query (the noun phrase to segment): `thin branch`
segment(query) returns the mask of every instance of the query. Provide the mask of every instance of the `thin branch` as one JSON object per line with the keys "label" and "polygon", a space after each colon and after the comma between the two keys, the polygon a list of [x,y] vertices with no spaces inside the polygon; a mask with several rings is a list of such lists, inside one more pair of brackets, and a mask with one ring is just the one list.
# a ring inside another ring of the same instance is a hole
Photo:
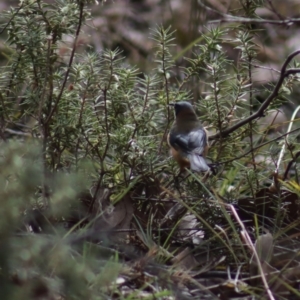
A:
{"label": "thin branch", "polygon": [[284,20],[284,16],[281,15],[275,8],[272,2],[272,0],[267,0],[267,1],[269,4],[271,11],[273,11],[273,13],[279,18],[277,19]]}
{"label": "thin branch", "polygon": [[222,16],[224,18],[217,20],[212,20],[207,23],[211,23],[230,22],[249,23],[252,23],[269,24],[289,26],[300,23],[300,18],[291,18],[283,20],[260,19],[258,18],[255,19],[251,18],[237,17],[232,15],[226,14],[211,8],[202,3],[202,1],[198,0],[198,4],[207,11],[215,13]]}
{"label": "thin branch", "polygon": [[261,105],[259,109],[254,113],[248,117],[240,121],[231,127],[224,130],[223,131],[209,137],[209,140],[213,140],[222,137],[226,136],[233,132],[239,128],[247,124],[253,120],[264,116],[265,111],[271,103],[278,95],[281,87],[285,78],[290,75],[293,74],[300,73],[300,69],[296,68],[292,68],[287,70],[286,69],[291,60],[300,53],[300,50],[297,50],[289,55],[283,65],[281,69],[280,76],[272,92],[267,98]]}
{"label": "thin branch", "polygon": [[280,73],[280,71],[276,69],[269,67],[259,65],[252,63],[251,65],[255,68],[268,70],[271,71],[278,73]]}
{"label": "thin branch", "polygon": [[44,81],[42,85],[43,85],[43,87],[40,98],[41,99],[39,104],[38,113],[38,123],[41,136],[44,136],[43,129],[43,125],[42,112],[44,107],[46,90],[47,88],[47,83],[48,79],[52,74],[52,66],[50,56],[51,58],[51,49],[52,39],[51,37],[47,39],[47,45],[48,43],[46,59],[47,63],[47,71],[45,75]]}
{"label": "thin branch", "polygon": [[80,11],[79,20],[76,32],[73,46],[69,62],[61,88],[59,95],[58,95],[52,110],[47,118],[45,123],[47,124],[50,121],[58,106],[58,104],[61,98],[65,88],[71,68],[75,54],[77,43],[77,42],[80,32],[83,20],[83,16],[84,4],[83,2],[80,2]]}
{"label": "thin branch", "polygon": [[2,34],[10,24],[13,20],[17,14],[18,14],[21,9],[27,6],[29,6],[29,3],[28,5],[24,5],[23,7],[23,3],[22,3],[15,13],[14,13],[10,19],[4,27],[0,32],[0,34]]}
{"label": "thin branch", "polygon": [[292,118],[291,116],[291,121],[289,125],[287,130],[286,141],[283,145],[277,162],[276,167],[275,173],[278,173],[279,168],[284,155],[287,141],[289,136],[289,132],[290,132],[292,128],[293,122],[299,110],[300,110],[300,106],[298,106],[293,113]]}
{"label": "thin branch", "polygon": [[284,182],[287,178],[289,172],[292,166],[300,156],[300,151],[296,153],[291,161],[290,160],[286,169],[283,177],[283,180]]}
{"label": "thin branch", "polygon": [[167,125],[163,134],[160,144],[159,149],[159,153],[161,153],[163,143],[167,134],[171,120],[170,119],[170,108],[169,103],[170,105],[169,88],[169,83],[167,74],[167,70],[165,58],[167,49],[166,44],[166,36],[162,44],[162,67],[164,80],[165,86],[166,95],[167,103]]}
{"label": "thin branch", "polygon": [[216,165],[219,165],[232,162],[236,160],[238,160],[246,156],[253,151],[254,151],[264,146],[280,139],[285,136],[298,131],[300,130],[300,128],[297,128],[293,130],[271,140],[261,144],[246,152],[239,156],[229,160],[216,163]]}
{"label": "thin branch", "polygon": [[266,274],[264,273],[260,259],[258,254],[253,243],[252,242],[250,237],[245,227],[245,226],[239,217],[233,205],[229,205],[230,208],[235,218],[241,227],[242,229],[243,236],[245,237],[247,244],[251,250],[255,258],[258,268],[260,272],[261,278],[270,300],[275,300],[275,299],[270,289],[266,278]]}
{"label": "thin branch", "polygon": [[32,137],[32,134],[26,132],[14,130],[13,129],[5,128],[5,130],[4,131],[14,135],[24,136],[28,137]]}
{"label": "thin branch", "polygon": [[[253,85],[252,70],[251,66],[253,59],[251,48],[251,46],[249,49],[245,43],[245,49],[247,57],[247,60],[245,60],[247,67],[248,73],[249,93],[249,115],[250,117],[253,113],[253,93],[254,95]],[[252,159],[253,169],[255,173],[257,170],[255,157],[253,149],[254,145],[253,138],[253,123],[251,120],[249,123],[249,135],[250,147]],[[244,27],[246,27],[246,32],[252,35],[251,26],[252,28],[251,24]],[[256,187],[257,191],[259,187],[259,181],[257,177],[258,176],[255,176]],[[246,2],[246,11],[248,11],[251,9],[250,4],[249,2]],[[251,191],[252,189],[253,191],[252,186],[250,183]],[[254,194],[252,190],[252,193],[254,197]]]}

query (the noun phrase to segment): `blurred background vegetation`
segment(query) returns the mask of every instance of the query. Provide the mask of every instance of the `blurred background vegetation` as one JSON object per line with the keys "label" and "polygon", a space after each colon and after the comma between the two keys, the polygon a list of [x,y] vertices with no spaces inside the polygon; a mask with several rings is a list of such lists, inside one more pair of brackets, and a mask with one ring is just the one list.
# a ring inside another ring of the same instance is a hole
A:
{"label": "blurred background vegetation", "polygon": [[[117,0],[113,1],[75,0],[1,1],[0,73],[0,200],[0,290],[2,299],[228,299],[239,296],[246,300],[256,296],[262,299],[299,299],[299,182],[297,160],[300,153],[296,110],[299,104],[299,60],[297,53],[288,61],[288,74],[280,70],[288,56],[299,48],[300,2],[291,0],[226,0],[222,1],[170,0]],[[177,164],[170,158],[167,135],[174,118],[170,103],[182,100],[191,101],[210,136],[209,160],[216,174],[179,173]],[[231,128],[256,112],[269,97],[270,102],[260,114],[241,126]],[[276,94],[271,96],[280,77],[285,77]],[[286,135],[289,124],[293,125],[291,135]],[[294,123],[288,122],[294,112]]]}

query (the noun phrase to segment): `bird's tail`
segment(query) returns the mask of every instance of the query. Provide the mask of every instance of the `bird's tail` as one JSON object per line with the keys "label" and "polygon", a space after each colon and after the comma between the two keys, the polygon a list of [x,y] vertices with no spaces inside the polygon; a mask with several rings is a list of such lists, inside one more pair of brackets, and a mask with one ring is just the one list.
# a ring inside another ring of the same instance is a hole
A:
{"label": "bird's tail", "polygon": [[191,170],[198,172],[205,172],[210,170],[210,168],[207,163],[204,157],[193,153],[192,153],[188,155],[188,158],[190,162],[190,166]]}

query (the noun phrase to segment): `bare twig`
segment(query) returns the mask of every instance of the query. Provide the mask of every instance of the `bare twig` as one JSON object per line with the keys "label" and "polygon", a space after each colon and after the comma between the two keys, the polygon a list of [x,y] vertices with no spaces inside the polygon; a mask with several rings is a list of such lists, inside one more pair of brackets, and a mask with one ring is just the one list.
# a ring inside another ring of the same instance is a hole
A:
{"label": "bare twig", "polygon": [[14,130],[7,128],[6,127],[4,131],[14,135],[24,136],[28,137],[32,137],[33,136],[29,133],[21,131]]}
{"label": "bare twig", "polygon": [[231,127],[224,130],[223,131],[209,137],[209,140],[213,140],[222,137],[226,136],[233,132],[239,128],[247,124],[253,120],[264,116],[265,111],[273,100],[278,96],[279,92],[285,78],[290,75],[300,73],[300,69],[296,68],[286,69],[291,60],[300,53],[300,50],[297,50],[289,55],[283,65],[281,69],[280,76],[272,92],[267,98],[261,105],[259,109],[254,113],[248,117],[240,121]]}
{"label": "bare twig", "polygon": [[51,61],[50,56],[51,58],[51,51],[52,39],[50,36],[47,40],[47,45],[48,43],[47,50],[47,60],[46,58],[47,63],[47,67],[48,69],[45,75],[43,86],[40,98],[41,99],[39,104],[38,113],[38,123],[41,136],[44,136],[43,127],[42,111],[43,111],[45,100],[46,97],[45,97],[47,86],[47,82],[52,73],[52,68]]}
{"label": "bare twig", "polygon": [[[276,173],[278,173],[279,168],[285,152],[286,143],[284,143],[281,150],[276,166],[275,174]],[[288,128],[286,138],[286,142],[287,140],[293,124],[293,122],[297,114],[300,109],[300,107],[299,105],[293,113],[292,118],[291,116],[291,121]]]}
{"label": "bare twig", "polygon": [[269,297],[269,299],[274,300],[276,300],[275,299],[269,287],[265,274],[263,270],[259,256],[251,239],[243,223],[239,217],[233,205],[229,205],[230,208],[235,218],[238,222],[242,229],[243,235],[243,236],[246,240],[246,242],[254,256],[256,260],[257,265],[260,272],[261,278],[262,280]]}
{"label": "bare twig", "polygon": [[209,11],[217,14],[223,17],[222,19],[208,21],[208,23],[232,22],[245,23],[254,23],[267,24],[271,24],[283,26],[289,26],[300,23],[300,18],[292,18],[281,20],[262,19],[256,18],[258,19],[251,18],[237,17],[232,15],[226,14],[211,8],[203,4],[201,0],[198,0],[198,4],[207,11]]}
{"label": "bare twig", "polygon": [[285,181],[287,178],[289,172],[293,164],[300,156],[300,151],[296,153],[291,161],[290,160],[286,169],[283,177],[283,181]]}
{"label": "bare twig", "polygon": [[50,121],[58,106],[58,104],[61,98],[65,88],[71,68],[75,54],[77,43],[77,42],[80,32],[83,20],[83,14],[84,6],[84,2],[80,2],[80,11],[79,20],[76,32],[72,50],[71,53],[67,69],[60,91],[54,104],[53,108],[49,114],[47,118],[45,123],[47,123]]}
{"label": "bare twig", "polygon": [[284,18],[275,8],[272,2],[272,0],[267,0],[267,1],[269,4],[271,11],[273,11],[273,13],[279,18],[277,19],[284,20]]}
{"label": "bare twig", "polygon": [[269,67],[259,65],[252,63],[251,65],[255,68],[268,70],[271,71],[278,73],[280,73],[280,71],[276,69]]}
{"label": "bare twig", "polygon": [[280,135],[280,136],[266,142],[261,144],[246,152],[239,156],[232,159],[226,161],[218,162],[217,165],[219,165],[232,162],[233,161],[240,159],[246,156],[253,151],[254,151],[264,146],[280,139],[289,134],[296,132],[300,130],[300,128],[297,128],[293,130],[284,134]]}
{"label": "bare twig", "polygon": [[9,21],[8,21],[4,27],[0,32],[0,34],[2,34],[10,24],[13,20],[16,15],[18,14],[21,9],[27,6],[30,6],[28,5],[30,4],[26,5],[21,4],[20,6],[12,16]]}
{"label": "bare twig", "polygon": [[165,41],[162,45],[163,46],[162,55],[162,67],[164,80],[165,86],[166,95],[167,101],[167,125],[164,131],[161,142],[160,143],[159,149],[159,153],[161,153],[163,143],[167,134],[171,120],[170,119],[170,108],[169,103],[170,105],[169,88],[169,83],[167,73],[167,68],[165,60],[165,53],[166,45]]}

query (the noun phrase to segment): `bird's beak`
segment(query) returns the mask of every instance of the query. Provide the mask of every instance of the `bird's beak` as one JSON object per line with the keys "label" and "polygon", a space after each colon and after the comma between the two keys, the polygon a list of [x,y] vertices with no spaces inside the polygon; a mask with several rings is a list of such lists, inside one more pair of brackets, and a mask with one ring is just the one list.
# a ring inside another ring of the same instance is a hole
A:
{"label": "bird's beak", "polygon": [[172,102],[174,103],[169,103],[168,106],[170,106],[174,107],[176,103]]}

